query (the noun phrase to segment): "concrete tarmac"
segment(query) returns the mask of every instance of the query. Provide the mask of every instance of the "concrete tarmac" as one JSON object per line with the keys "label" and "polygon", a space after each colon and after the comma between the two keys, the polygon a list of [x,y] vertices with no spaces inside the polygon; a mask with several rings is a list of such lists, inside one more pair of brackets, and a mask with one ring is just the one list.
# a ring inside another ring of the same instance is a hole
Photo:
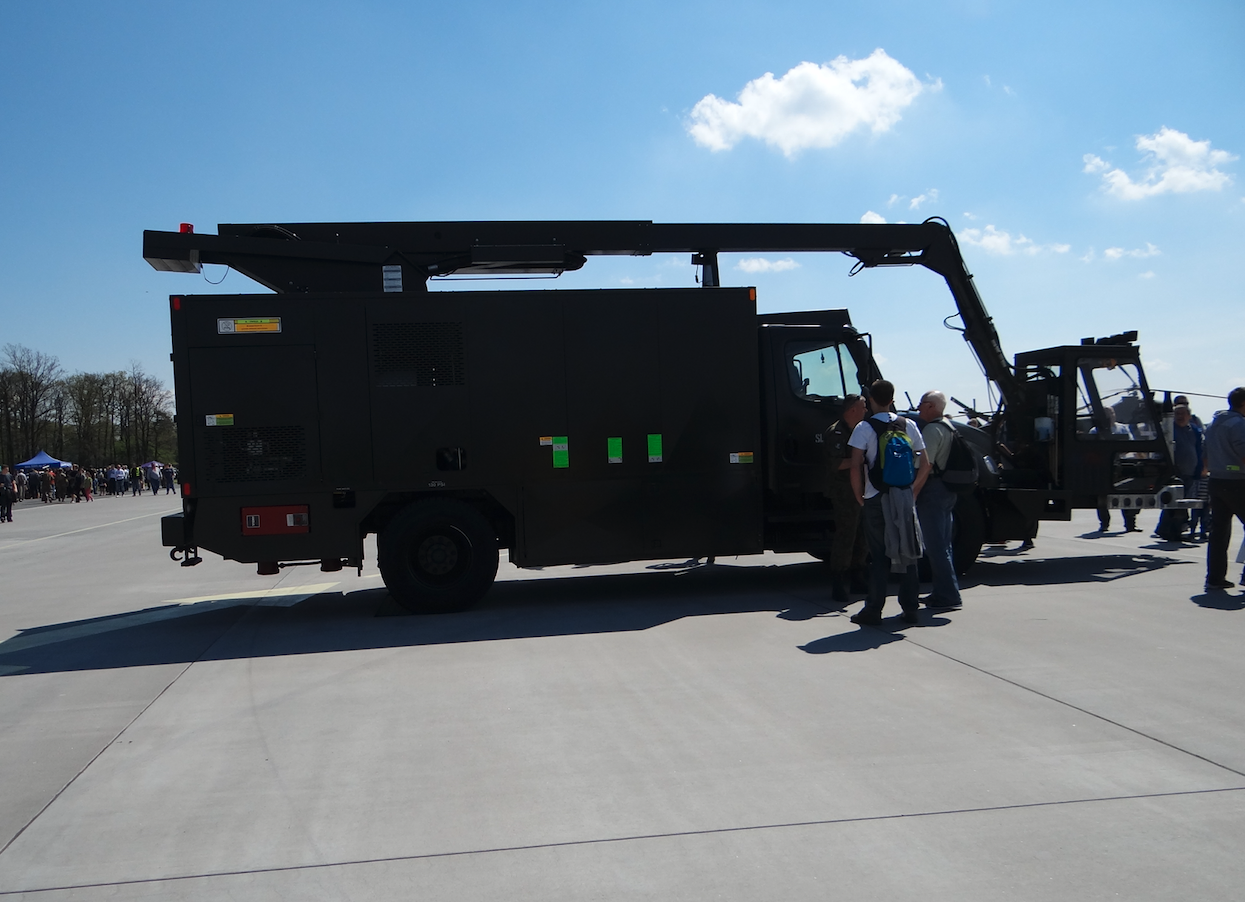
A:
{"label": "concrete tarmac", "polygon": [[387,900],[783,899],[962,900],[1233,899],[1243,896],[1245,825],[1245,594],[1202,592],[1205,547],[1150,540],[1155,515],[1142,515],[1143,533],[1098,535],[1093,511],[1043,526],[1035,550],[988,549],[966,581],[963,610],[922,614],[920,625],[858,628],[830,601],[823,566],[802,555],[764,555],[695,566],[674,562],[521,571],[506,563],[479,610],[436,617],[405,616],[391,603],[370,560],[362,576],[292,567],[271,578],[208,554],[198,568],[178,568],[159,545],[158,516],[179,506],[171,495],[71,504],[22,503],[0,535],[0,899]]}

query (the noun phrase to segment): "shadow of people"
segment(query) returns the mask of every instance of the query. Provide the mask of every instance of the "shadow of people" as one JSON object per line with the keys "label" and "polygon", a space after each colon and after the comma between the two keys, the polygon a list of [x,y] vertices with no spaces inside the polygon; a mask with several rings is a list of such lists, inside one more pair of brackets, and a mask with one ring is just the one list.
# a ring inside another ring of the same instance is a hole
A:
{"label": "shadow of people", "polygon": [[1245,610],[1245,593],[1238,593],[1232,594],[1225,592],[1203,592],[1203,593],[1191,596],[1190,601],[1204,608],[1227,611],[1236,611]]}
{"label": "shadow of people", "polygon": [[951,622],[947,617],[923,612],[919,624],[906,624],[898,616],[885,618],[881,624],[865,626],[852,630],[817,639],[798,647],[803,651],[810,654],[825,654],[835,652],[856,652],[872,650],[902,640],[906,631],[928,627],[938,627],[946,625]]}
{"label": "shadow of people", "polygon": [[1159,555],[1122,553],[1068,558],[1040,558],[1010,559],[1003,561],[978,560],[961,581],[962,588],[974,585],[1004,586],[1009,585],[1051,585],[1081,583],[1108,582],[1157,570],[1172,565],[1192,565],[1191,561]]}
{"label": "shadow of people", "polygon": [[855,629],[842,633],[820,638],[796,647],[809,654],[825,654],[837,652],[859,652],[873,650],[895,642],[902,641],[903,636],[883,629],[870,628],[866,629]]}

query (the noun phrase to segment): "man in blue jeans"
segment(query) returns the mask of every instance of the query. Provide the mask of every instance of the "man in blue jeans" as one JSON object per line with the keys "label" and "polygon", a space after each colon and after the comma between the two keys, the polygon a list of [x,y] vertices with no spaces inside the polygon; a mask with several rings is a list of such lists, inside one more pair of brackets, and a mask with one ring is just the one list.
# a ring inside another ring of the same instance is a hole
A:
{"label": "man in blue jeans", "polygon": [[1227,396],[1229,410],[1219,413],[1207,429],[1205,441],[1206,463],[1209,473],[1209,494],[1211,505],[1211,533],[1207,551],[1207,573],[1205,586],[1206,590],[1223,590],[1235,586],[1227,577],[1227,555],[1231,539],[1233,516],[1245,523],[1245,387],[1236,387]]}
{"label": "man in blue jeans", "polygon": [[918,412],[923,423],[921,431],[932,472],[915,503],[932,577],[932,592],[922,602],[930,608],[954,609],[961,607],[961,597],[954,566],[952,542],[953,534],[953,511],[959,496],[944,485],[941,474],[946,467],[954,435],[954,426],[945,416],[946,396],[940,391],[929,391],[923,395],[918,405]]}

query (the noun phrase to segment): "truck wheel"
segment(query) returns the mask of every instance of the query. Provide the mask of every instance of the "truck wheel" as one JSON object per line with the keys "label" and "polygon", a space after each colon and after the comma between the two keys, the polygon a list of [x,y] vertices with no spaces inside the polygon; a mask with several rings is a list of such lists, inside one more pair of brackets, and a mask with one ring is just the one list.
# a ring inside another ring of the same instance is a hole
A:
{"label": "truck wheel", "polygon": [[497,538],[487,519],[471,505],[452,499],[436,499],[414,503],[401,511],[384,527],[378,538],[378,562],[384,582],[395,600],[413,613],[444,613],[464,610],[475,604],[488,590],[496,576],[499,557]]}
{"label": "truck wheel", "polygon": [[952,552],[954,568],[957,575],[963,576],[976,560],[984,543],[985,527],[984,515],[981,502],[974,494],[964,494],[958,501],[953,511],[953,531]]}

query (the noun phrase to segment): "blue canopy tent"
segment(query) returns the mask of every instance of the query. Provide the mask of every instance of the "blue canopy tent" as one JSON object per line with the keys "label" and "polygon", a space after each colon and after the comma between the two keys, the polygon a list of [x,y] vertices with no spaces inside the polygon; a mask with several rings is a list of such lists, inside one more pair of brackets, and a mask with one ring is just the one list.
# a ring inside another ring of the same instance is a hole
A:
{"label": "blue canopy tent", "polygon": [[68,462],[58,460],[40,450],[34,457],[24,462],[15,465],[18,469],[51,467],[56,468],[73,466]]}

